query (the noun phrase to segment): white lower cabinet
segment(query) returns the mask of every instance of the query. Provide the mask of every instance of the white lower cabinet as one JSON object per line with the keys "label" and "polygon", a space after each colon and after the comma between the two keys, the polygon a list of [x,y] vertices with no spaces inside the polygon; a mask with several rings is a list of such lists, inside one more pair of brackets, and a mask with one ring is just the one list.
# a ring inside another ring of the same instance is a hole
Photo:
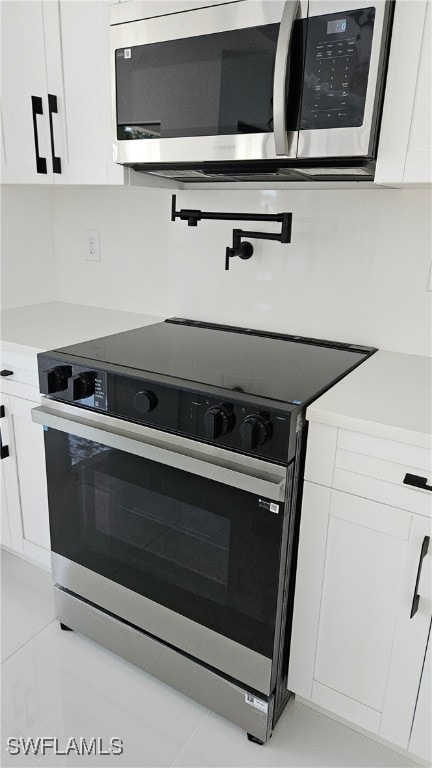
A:
{"label": "white lower cabinet", "polygon": [[[430,563],[432,547],[427,544],[432,530],[430,517],[413,513],[411,509],[427,509],[428,492],[406,488],[407,493],[423,497],[414,502],[410,495],[403,496],[399,506],[383,503],[383,498],[397,496],[398,505],[399,457],[392,442],[373,438],[370,451],[386,455],[385,461],[372,456],[374,479],[361,474],[371,470],[371,462],[354,458],[349,463],[341,452],[347,440],[347,431],[320,425],[311,424],[310,462],[307,458],[303,499],[289,676],[288,685],[292,691],[333,713],[420,757],[430,739],[430,717],[427,713],[430,672],[424,664],[431,619]],[[334,463],[333,471],[327,471],[324,485],[311,481],[317,462],[317,446]],[[379,501],[340,490],[342,458],[345,464],[344,486],[359,489],[366,495],[378,488]],[[352,434],[356,449],[369,449],[369,441]],[[394,479],[387,466],[392,451],[395,469]],[[418,695],[423,666],[423,693]],[[414,457],[407,446],[412,468]]]}
{"label": "white lower cabinet", "polygon": [[2,510],[1,541],[2,545],[45,566],[50,565],[50,543],[47,490],[44,451],[43,428],[31,422],[31,409],[39,403],[22,398],[1,394],[1,402],[4,407],[4,416],[1,420],[2,443],[8,447],[8,456],[2,459]]}
{"label": "white lower cabinet", "polygon": [[[325,564],[314,680],[331,691],[328,695],[333,698],[342,716],[346,705],[356,709],[355,716],[359,724],[377,733],[380,726],[380,717],[383,707],[397,608],[403,562],[409,531],[411,514],[337,491],[332,493],[327,539]],[[323,690],[314,692],[321,699],[325,699],[327,694]],[[348,697],[350,701],[345,703],[344,697]]]}
{"label": "white lower cabinet", "polygon": [[423,759],[429,764],[432,762],[432,742],[430,733],[430,729],[432,720],[432,709],[431,705],[432,691],[431,639],[429,633],[429,638],[415,713],[409,744],[409,751]]}
{"label": "white lower cabinet", "polygon": [[[8,457],[2,455],[1,470],[1,507],[0,505],[1,515],[0,544],[9,548],[11,547],[11,539],[10,534],[9,519],[5,486],[5,477],[3,465],[3,461]],[[7,443],[5,444],[7,451],[8,449]],[[2,435],[2,441],[4,438],[3,433]]]}

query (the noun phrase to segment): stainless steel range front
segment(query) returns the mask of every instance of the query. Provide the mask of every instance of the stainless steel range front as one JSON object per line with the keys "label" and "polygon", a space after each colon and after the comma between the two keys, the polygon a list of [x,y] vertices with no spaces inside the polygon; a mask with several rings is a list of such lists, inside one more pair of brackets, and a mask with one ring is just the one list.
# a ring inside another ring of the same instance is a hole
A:
{"label": "stainless steel range front", "polygon": [[304,410],[307,403],[371,354],[371,349],[174,320],[40,355],[38,363],[43,404],[33,410],[33,420],[44,425],[56,614],[63,627],[81,632],[246,729],[251,739],[266,742],[289,696],[287,678],[302,456],[305,444]]}

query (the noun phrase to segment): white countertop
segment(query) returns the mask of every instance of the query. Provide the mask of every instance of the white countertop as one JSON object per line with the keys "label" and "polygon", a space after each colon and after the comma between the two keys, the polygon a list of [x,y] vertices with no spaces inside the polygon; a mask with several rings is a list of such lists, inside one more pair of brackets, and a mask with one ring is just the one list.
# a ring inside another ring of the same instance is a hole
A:
{"label": "white countertop", "polygon": [[165,319],[160,317],[63,302],[50,302],[5,310],[1,311],[1,346],[3,350],[16,350],[19,344],[19,351],[24,354],[34,354],[41,351],[45,351],[159,322]]}
{"label": "white countertop", "polygon": [[310,405],[307,411],[307,417],[310,421],[348,429],[427,448],[431,448],[432,394],[432,359],[425,357],[382,351],[378,351],[330,390]]}

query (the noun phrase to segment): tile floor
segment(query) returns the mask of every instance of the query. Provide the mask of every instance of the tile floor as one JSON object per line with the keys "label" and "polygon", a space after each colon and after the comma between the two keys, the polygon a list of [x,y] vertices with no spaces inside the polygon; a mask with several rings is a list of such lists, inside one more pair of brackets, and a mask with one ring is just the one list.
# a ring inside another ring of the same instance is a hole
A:
{"label": "tile floor", "polygon": [[[2,552],[2,718],[1,765],[7,768],[22,766],[60,768],[73,765],[106,767],[185,766],[232,768],[236,766],[269,768],[314,767],[408,768],[417,764],[295,701],[290,701],[270,741],[262,747],[249,743],[242,731],[141,671],[76,633],[61,631],[53,613],[50,575],[6,552]],[[69,737],[102,737],[105,747],[114,735],[123,740],[124,750],[122,756],[59,757],[52,754],[44,755],[12,756],[7,752],[6,740],[8,736],[21,737],[53,736],[58,738],[59,747],[64,749]]]}

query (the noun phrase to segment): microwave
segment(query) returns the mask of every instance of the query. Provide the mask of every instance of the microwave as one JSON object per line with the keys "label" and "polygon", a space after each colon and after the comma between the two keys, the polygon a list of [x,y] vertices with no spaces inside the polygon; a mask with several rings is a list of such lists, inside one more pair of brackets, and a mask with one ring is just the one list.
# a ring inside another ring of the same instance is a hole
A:
{"label": "microwave", "polygon": [[384,89],[393,6],[391,1],[379,0],[364,6],[354,0],[237,0],[207,4],[198,0],[134,0],[111,7],[111,50],[113,150],[114,161],[133,168],[182,181],[233,180],[298,180],[346,178],[357,180],[373,178]]}

